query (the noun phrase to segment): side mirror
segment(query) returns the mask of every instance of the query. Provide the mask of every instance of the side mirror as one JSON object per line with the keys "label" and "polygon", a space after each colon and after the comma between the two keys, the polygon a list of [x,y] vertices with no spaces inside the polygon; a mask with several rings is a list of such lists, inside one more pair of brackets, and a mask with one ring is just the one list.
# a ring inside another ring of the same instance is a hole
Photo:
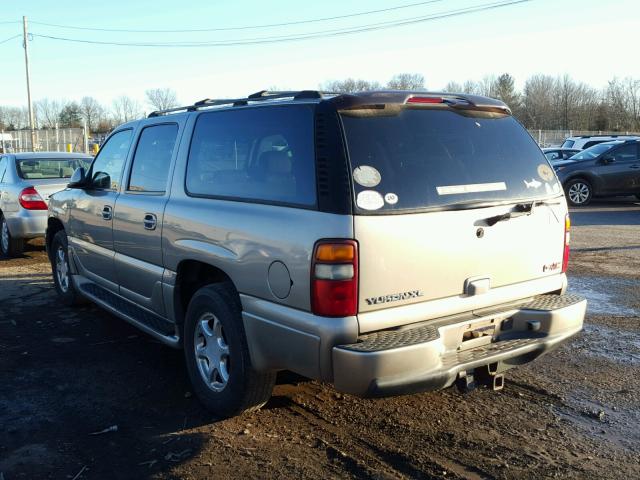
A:
{"label": "side mirror", "polygon": [[605,164],[609,164],[614,162],[615,160],[614,156],[612,155],[605,155],[602,159],[602,163]]}
{"label": "side mirror", "polygon": [[84,167],[78,167],[73,173],[68,184],[68,188],[84,188],[86,185],[86,178],[87,180],[86,173]]}

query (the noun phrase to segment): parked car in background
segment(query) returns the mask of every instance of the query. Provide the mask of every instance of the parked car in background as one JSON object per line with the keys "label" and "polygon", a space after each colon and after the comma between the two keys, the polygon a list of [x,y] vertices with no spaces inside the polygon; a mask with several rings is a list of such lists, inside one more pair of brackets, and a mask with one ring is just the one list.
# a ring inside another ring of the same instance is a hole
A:
{"label": "parked car in background", "polygon": [[21,153],[0,155],[0,253],[4,256],[15,256],[22,253],[25,240],[45,235],[47,221],[47,206],[50,195],[66,187],[69,179],[76,168],[88,166],[92,157],[81,154],[39,152],[37,153]]}
{"label": "parked car in background", "polygon": [[640,139],[613,141],[597,144],[573,156],[569,160],[553,162],[554,169],[564,188],[568,202],[574,206],[581,206],[586,205],[595,197],[626,195],[634,195],[640,198]]}
{"label": "parked car in background", "polygon": [[105,142],[88,171],[76,170],[68,189],[55,194],[50,203],[46,243],[59,300],[71,306],[84,296],[170,346],[183,348],[190,380],[199,399],[221,418],[259,407],[270,398],[277,370],[291,370],[303,376],[333,383],[339,391],[369,397],[405,394],[479,382],[500,390],[504,372],[555,348],[581,330],[587,301],[566,293],[569,231],[567,208],[561,186],[539,147],[502,102],[484,97],[413,92],[366,92],[350,95],[327,95],[316,91],[257,93],[242,99],[203,100],[195,105],[152,113],[149,118],[120,125]]}
{"label": "parked car in background", "polygon": [[639,137],[635,135],[593,135],[591,136],[575,136],[566,138],[560,148],[567,149],[573,149],[582,150],[598,144],[615,140],[619,140],[638,139]]}
{"label": "parked car in background", "polygon": [[557,161],[565,160],[578,153],[582,150],[576,149],[561,148],[555,147],[550,148],[543,148],[542,150],[545,155],[547,159],[552,164]]}

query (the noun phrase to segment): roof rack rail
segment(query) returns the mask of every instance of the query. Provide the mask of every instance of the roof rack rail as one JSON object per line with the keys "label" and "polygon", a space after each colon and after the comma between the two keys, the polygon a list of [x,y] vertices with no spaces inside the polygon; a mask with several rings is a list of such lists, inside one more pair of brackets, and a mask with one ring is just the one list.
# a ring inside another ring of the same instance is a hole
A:
{"label": "roof rack rail", "polygon": [[295,100],[314,99],[320,99],[327,95],[338,95],[337,93],[316,91],[317,90],[285,91],[271,91],[263,90],[249,95],[245,98],[225,99],[211,99],[207,98],[196,102],[192,105],[188,106],[184,106],[155,111],[148,115],[149,118],[173,113],[195,111],[202,108],[212,107],[225,105],[238,106],[243,106],[247,105],[251,102],[256,102],[288,98]]}

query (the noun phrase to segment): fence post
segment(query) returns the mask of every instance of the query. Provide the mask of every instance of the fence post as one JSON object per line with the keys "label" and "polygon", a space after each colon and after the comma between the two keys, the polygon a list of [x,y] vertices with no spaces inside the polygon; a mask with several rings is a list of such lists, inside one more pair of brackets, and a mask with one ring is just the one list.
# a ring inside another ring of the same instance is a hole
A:
{"label": "fence post", "polygon": [[66,151],[66,133],[65,129],[62,129],[62,135],[63,151]]}
{"label": "fence post", "polygon": [[83,125],[83,129],[84,151],[85,154],[88,153],[88,136],[87,125],[86,120]]}
{"label": "fence post", "polygon": [[542,132],[540,128],[538,131],[538,145],[541,145],[542,137]]}

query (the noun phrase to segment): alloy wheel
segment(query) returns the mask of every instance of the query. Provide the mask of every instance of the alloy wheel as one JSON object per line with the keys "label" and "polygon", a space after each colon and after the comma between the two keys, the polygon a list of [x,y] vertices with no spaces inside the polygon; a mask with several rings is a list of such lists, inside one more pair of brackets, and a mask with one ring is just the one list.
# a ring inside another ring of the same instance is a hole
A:
{"label": "alloy wheel", "polygon": [[60,245],[56,252],[55,260],[56,274],[57,279],[60,290],[65,294],[69,289],[69,269],[66,255],[64,249]]}
{"label": "alloy wheel", "polygon": [[3,252],[8,253],[9,249],[9,234],[7,222],[6,222],[3,217],[2,222],[1,229],[0,238],[2,249]]}
{"label": "alloy wheel", "polygon": [[207,386],[213,391],[218,392],[223,391],[228,382],[230,374],[230,355],[229,348],[224,335],[222,324],[219,320],[213,313],[207,312],[198,319],[194,333],[194,347],[197,365],[201,376]]}
{"label": "alloy wheel", "polygon": [[570,199],[573,203],[577,205],[585,203],[588,199],[590,195],[590,190],[589,186],[581,182],[577,182],[572,184],[569,188],[568,193]]}

